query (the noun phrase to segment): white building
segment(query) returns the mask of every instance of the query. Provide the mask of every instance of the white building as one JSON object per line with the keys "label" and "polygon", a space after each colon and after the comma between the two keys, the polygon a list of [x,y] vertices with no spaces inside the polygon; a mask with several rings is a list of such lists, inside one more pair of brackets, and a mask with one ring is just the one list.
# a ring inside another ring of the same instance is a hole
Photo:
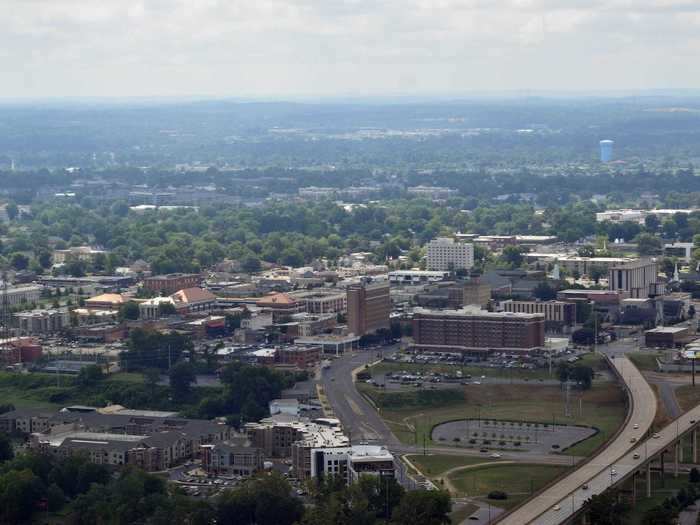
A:
{"label": "white building", "polygon": [[375,445],[357,445],[348,447],[324,448],[316,448],[311,451],[311,470],[310,474],[312,478],[330,476],[341,477],[349,484],[357,481],[360,475],[372,475],[393,477],[395,472],[393,455],[384,447]]}
{"label": "white building", "polygon": [[658,273],[657,264],[654,259],[640,259],[635,261],[614,266],[609,269],[608,288],[613,291],[621,291],[627,293],[629,298],[645,298],[656,293],[654,286],[657,282]]}
{"label": "white building", "polygon": [[427,270],[434,271],[439,271],[469,269],[473,267],[474,263],[474,250],[472,244],[456,242],[450,238],[438,238],[429,242],[427,246]]}
{"label": "white building", "polygon": [[388,273],[390,284],[418,284],[436,282],[446,280],[449,276],[449,271],[443,271],[411,270],[396,270]]}

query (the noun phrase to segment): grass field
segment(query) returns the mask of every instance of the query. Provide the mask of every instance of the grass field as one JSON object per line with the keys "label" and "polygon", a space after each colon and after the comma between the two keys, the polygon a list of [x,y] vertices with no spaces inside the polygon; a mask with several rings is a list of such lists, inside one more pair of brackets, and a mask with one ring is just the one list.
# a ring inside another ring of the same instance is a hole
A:
{"label": "grass field", "polygon": [[496,463],[488,466],[456,472],[448,476],[449,480],[461,496],[479,497],[487,502],[486,495],[493,490],[505,491],[508,495],[508,499],[500,501],[488,500],[492,505],[508,509],[519,503],[528,497],[534,492],[565,471],[568,467],[548,465],[522,464],[513,464],[501,465]]}
{"label": "grass field", "polygon": [[439,475],[452,468],[456,467],[473,465],[490,461],[485,457],[473,457],[449,455],[420,455],[416,454],[407,456],[407,457],[422,473],[429,477]]}
{"label": "grass field", "polygon": [[143,374],[136,372],[120,372],[118,373],[112,374],[107,377],[107,381],[112,382],[118,382],[144,384],[144,378]]}
{"label": "grass field", "polygon": [[661,480],[659,475],[655,474],[652,480],[652,498],[645,498],[645,490],[641,482],[637,489],[639,494],[643,494],[643,496],[638,498],[632,509],[631,513],[627,516],[626,523],[633,524],[641,524],[645,512],[656,506],[661,504],[667,498],[676,494],[679,489],[688,486],[688,476],[683,474],[676,478],[671,474],[667,472],[664,482],[665,486],[661,488]]}
{"label": "grass field", "polygon": [[640,371],[657,371],[656,359],[664,355],[660,352],[632,352],[625,355],[635,364]]}
{"label": "grass field", "polygon": [[[425,435],[429,438],[430,430],[434,425],[447,421],[472,417],[490,418],[504,420],[550,423],[554,421],[560,423],[589,425],[600,429],[599,433],[569,449],[567,453],[578,455],[587,455],[605,441],[610,438],[624,420],[626,412],[623,391],[615,383],[596,383],[590,391],[572,393],[573,417],[564,418],[563,396],[558,386],[534,385],[469,385],[464,387],[465,401],[455,401],[436,407],[415,407],[383,409],[380,413],[398,439],[407,444],[422,444]],[[577,410],[579,397],[581,397],[582,415]],[[366,385],[361,390],[367,390]]]}
{"label": "grass field", "polygon": [[691,385],[684,385],[677,388],[675,392],[676,397],[681,408],[684,412],[696,407],[700,402],[700,380],[696,376],[697,384],[696,388]]}

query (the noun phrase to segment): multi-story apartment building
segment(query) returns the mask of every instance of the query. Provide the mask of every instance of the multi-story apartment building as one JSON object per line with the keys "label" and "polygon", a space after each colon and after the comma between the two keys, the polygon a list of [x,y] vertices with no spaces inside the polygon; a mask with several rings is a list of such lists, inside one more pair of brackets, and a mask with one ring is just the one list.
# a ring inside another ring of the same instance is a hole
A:
{"label": "multi-story apartment building", "polygon": [[321,478],[329,476],[339,477],[343,479],[349,484],[354,482],[362,475],[375,475],[383,477],[394,477],[395,473],[394,459],[392,454],[385,448],[377,445],[356,445],[348,447],[324,448],[312,449],[310,456],[311,462],[309,476],[313,478]]}
{"label": "multi-story apartment building", "polygon": [[505,312],[518,313],[528,313],[543,314],[545,321],[545,330],[559,332],[568,330],[576,324],[576,304],[572,302],[556,301],[520,301],[508,300],[500,303]]}
{"label": "multi-story apartment building", "polygon": [[475,309],[466,308],[461,310],[446,310],[442,311],[418,309],[414,312],[413,325],[414,349],[420,351],[441,351],[448,352],[481,353],[496,350],[525,351],[544,347],[544,315],[538,314],[491,312]]}
{"label": "multi-story apartment building", "polygon": [[363,283],[350,285],[347,289],[347,311],[348,331],[356,336],[361,336],[376,332],[381,329],[389,329],[391,308],[390,287],[388,281],[371,284]]}
{"label": "multi-story apartment building", "polygon": [[433,271],[459,270],[472,268],[474,264],[474,253],[472,244],[457,242],[453,239],[449,238],[438,238],[429,242],[427,246],[426,261],[427,270]]}
{"label": "multi-story apartment building", "polygon": [[608,282],[608,289],[612,291],[621,291],[631,298],[645,298],[651,295],[656,295],[656,285],[658,278],[658,270],[656,260],[649,258],[644,258],[637,260],[614,266],[609,269]]}
{"label": "multi-story apartment building", "polygon": [[80,246],[78,247],[72,247],[67,249],[55,250],[53,254],[53,260],[54,264],[62,264],[71,259],[74,259],[90,263],[94,262],[95,258],[99,255],[105,255],[109,252],[87,246]]}

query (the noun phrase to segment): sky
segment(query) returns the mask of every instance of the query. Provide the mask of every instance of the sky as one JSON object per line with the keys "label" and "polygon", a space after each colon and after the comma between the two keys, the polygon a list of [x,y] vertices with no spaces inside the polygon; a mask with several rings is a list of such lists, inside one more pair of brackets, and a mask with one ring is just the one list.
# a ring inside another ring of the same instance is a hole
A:
{"label": "sky", "polygon": [[0,98],[178,96],[258,97],[289,98],[301,96],[458,95],[490,91],[565,91],[673,89],[700,89],[700,0],[168,0],[0,0]]}

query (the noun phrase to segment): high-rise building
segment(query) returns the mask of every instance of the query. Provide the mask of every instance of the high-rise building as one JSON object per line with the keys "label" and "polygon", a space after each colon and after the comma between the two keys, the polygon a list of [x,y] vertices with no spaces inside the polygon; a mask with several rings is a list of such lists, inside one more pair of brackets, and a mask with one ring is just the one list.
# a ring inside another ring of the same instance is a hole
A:
{"label": "high-rise building", "polygon": [[525,351],[544,347],[544,314],[524,313],[489,312],[477,309],[466,308],[461,310],[416,310],[413,319],[413,337],[415,342],[412,346],[417,351],[440,352],[484,353],[493,350]]}
{"label": "high-rise building", "polygon": [[381,282],[372,284],[362,283],[349,286],[347,290],[347,316],[349,332],[357,336],[361,336],[375,332],[381,329],[390,329],[389,319],[391,310],[390,287],[388,282]]}
{"label": "high-rise building", "polygon": [[427,246],[427,270],[438,271],[470,269],[474,266],[474,252],[472,244],[457,242],[453,239],[449,238],[438,238],[429,242]]}
{"label": "high-rise building", "polygon": [[613,155],[614,141],[610,140],[601,140],[599,144],[600,146],[600,161],[604,163],[609,162],[613,160]]}

